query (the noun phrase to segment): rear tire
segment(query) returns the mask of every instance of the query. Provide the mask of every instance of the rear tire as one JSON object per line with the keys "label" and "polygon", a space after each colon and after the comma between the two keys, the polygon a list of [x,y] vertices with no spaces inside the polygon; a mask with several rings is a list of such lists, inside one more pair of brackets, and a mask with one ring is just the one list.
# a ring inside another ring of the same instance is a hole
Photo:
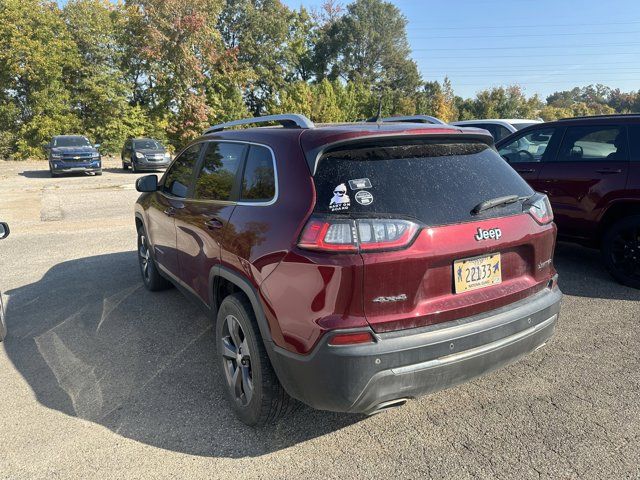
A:
{"label": "rear tire", "polygon": [[605,266],[611,275],[619,282],[630,287],[640,289],[640,215],[633,215],[619,220],[609,227],[605,233],[602,240],[601,250]]}
{"label": "rear tire", "polygon": [[141,274],[145,288],[150,291],[160,291],[168,288],[172,285],[168,280],[161,276],[157,267],[155,261],[151,255],[147,237],[143,227],[138,227],[138,260]]}
{"label": "rear tire", "polygon": [[260,426],[271,423],[295,410],[298,403],[284,391],[272,367],[264,346],[250,301],[240,292],[225,297],[218,311],[216,322],[217,361],[224,384],[225,395],[236,415],[244,423],[250,426]]}
{"label": "rear tire", "polygon": [[131,167],[132,173],[138,173],[138,169],[136,168],[135,161],[132,160],[131,163]]}

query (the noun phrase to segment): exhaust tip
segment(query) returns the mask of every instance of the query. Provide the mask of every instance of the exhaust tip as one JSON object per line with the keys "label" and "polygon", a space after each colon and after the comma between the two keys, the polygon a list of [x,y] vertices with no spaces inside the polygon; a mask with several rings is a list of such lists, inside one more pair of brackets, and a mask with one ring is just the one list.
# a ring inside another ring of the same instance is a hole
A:
{"label": "exhaust tip", "polygon": [[401,398],[381,403],[368,413],[366,415],[371,416],[395,408],[400,407],[406,404],[409,398]]}

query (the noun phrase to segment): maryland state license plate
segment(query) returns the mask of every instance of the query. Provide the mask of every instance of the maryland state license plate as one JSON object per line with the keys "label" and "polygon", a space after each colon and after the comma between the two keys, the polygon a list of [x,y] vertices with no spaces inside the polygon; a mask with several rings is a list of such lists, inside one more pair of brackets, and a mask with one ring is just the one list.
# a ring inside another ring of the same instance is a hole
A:
{"label": "maryland state license plate", "polygon": [[453,270],[455,285],[455,292],[460,293],[493,285],[500,284],[502,280],[501,275],[501,258],[499,253],[490,255],[458,260],[454,261]]}

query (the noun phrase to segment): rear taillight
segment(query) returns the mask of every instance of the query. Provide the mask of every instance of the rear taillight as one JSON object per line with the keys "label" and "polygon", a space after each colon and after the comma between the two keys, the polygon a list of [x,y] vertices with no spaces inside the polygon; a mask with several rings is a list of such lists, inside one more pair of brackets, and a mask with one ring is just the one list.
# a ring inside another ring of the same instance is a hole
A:
{"label": "rear taillight", "polygon": [[547,196],[542,194],[536,194],[524,204],[524,208],[539,224],[544,225],[551,223],[553,220],[553,213],[552,208]]}
{"label": "rear taillight", "polygon": [[298,245],[302,248],[317,250],[332,251],[357,251],[358,247],[355,230],[355,226],[351,220],[335,220],[335,221],[311,218],[306,225],[303,231]]}
{"label": "rear taillight", "polygon": [[419,229],[419,225],[411,221],[398,219],[344,219],[318,218],[312,217],[306,225],[300,238],[299,247],[307,249],[327,251],[361,251],[365,252],[396,249],[400,249],[410,245]]}

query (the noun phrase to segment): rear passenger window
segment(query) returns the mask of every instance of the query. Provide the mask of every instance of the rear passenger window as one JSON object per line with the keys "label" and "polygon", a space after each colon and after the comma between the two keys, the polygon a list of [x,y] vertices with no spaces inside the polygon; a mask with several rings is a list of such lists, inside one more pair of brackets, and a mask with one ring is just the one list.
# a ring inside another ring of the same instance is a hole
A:
{"label": "rear passenger window", "polygon": [[219,142],[209,142],[203,159],[202,166],[197,178],[195,188],[195,198],[205,200],[219,200],[226,201],[231,199],[232,192],[237,172],[243,158],[244,153],[247,147],[242,144]]}
{"label": "rear passenger window", "polygon": [[568,127],[560,148],[557,160],[566,162],[589,161],[626,161],[628,158],[626,133],[623,127],[617,126],[588,126],[584,127]]}
{"label": "rear passenger window", "polygon": [[264,147],[258,146],[251,146],[249,151],[242,181],[242,186],[241,199],[247,201],[269,201],[275,197],[275,178],[273,158],[270,150]]}
{"label": "rear passenger window", "polygon": [[200,149],[202,144],[198,143],[189,147],[177,157],[167,174],[164,182],[163,191],[176,197],[186,198],[193,174],[193,170],[198,159]]}
{"label": "rear passenger window", "polygon": [[628,128],[628,136],[630,144],[630,157],[632,161],[640,162],[640,125],[630,125]]}

